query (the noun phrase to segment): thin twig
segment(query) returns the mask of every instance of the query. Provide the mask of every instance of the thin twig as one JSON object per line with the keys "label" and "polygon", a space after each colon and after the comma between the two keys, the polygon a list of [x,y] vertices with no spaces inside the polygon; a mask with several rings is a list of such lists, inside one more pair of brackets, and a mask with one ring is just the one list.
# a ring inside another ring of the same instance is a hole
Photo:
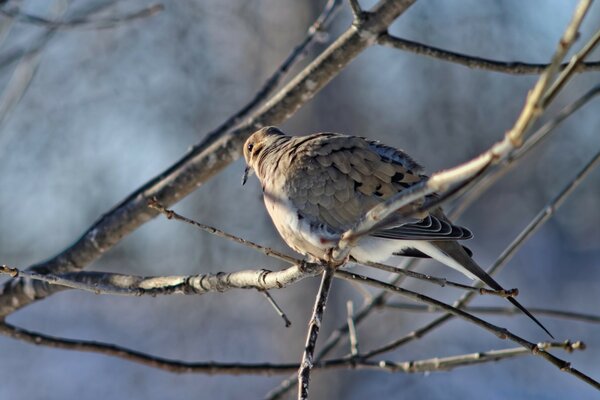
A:
{"label": "thin twig", "polygon": [[328,265],[322,275],[322,278],[316,298],[315,303],[309,324],[302,360],[298,372],[298,398],[303,400],[308,399],[308,394],[310,379],[310,372],[314,364],[314,353],[318,336],[327,302],[333,279],[335,273],[335,269]]}
{"label": "thin twig", "polygon": [[[356,280],[371,286],[391,291],[415,301],[442,308],[448,313],[472,323],[492,333],[501,339],[508,339],[520,345],[529,350],[531,354],[539,356],[557,367],[562,371],[572,375],[600,391],[600,383],[578,370],[572,367],[570,363],[555,356],[538,347],[535,343],[530,342],[516,335],[505,328],[502,328],[480,319],[458,308],[446,304],[424,295],[405,289],[371,278],[357,274],[339,270],[335,273],[337,277],[349,280]],[[362,356],[367,358],[372,356],[371,352]]]}
{"label": "thin twig", "polygon": [[352,13],[354,22],[356,24],[361,22],[363,18],[363,11],[358,1],[359,0],[348,0]]}
{"label": "thin twig", "polygon": [[[163,358],[112,344],[93,341],[66,339],[24,329],[4,322],[0,322],[0,333],[6,336],[35,345],[74,351],[95,353],[115,357],[139,364],[173,373],[198,373],[212,375],[221,374],[236,375],[269,375],[287,373],[298,370],[299,364],[267,363],[236,363],[206,362],[188,362]],[[431,360],[424,360],[395,363],[386,361],[376,362],[358,359],[352,360],[345,358],[334,359],[316,363],[313,368],[324,369],[337,369],[342,368],[369,369],[396,373],[400,372],[405,373],[420,372],[444,370],[446,366],[459,367],[500,360],[529,354],[528,350],[521,348],[516,349],[494,350],[481,353],[480,357],[470,354],[443,358],[439,358],[437,364]],[[564,342],[562,343],[541,343],[537,345],[544,349],[557,348],[569,351],[586,349],[582,342]]]}
{"label": "thin twig", "polygon": [[[349,332],[347,323],[344,323],[331,333],[315,357],[316,361],[321,361],[332,351],[336,348],[343,338],[347,337]],[[355,324],[361,323],[375,310],[385,303],[391,295],[389,291],[380,291],[380,293],[370,298],[355,315],[354,320]],[[297,382],[296,375],[292,374],[280,382],[278,386],[269,391],[265,397],[265,400],[275,400],[279,399],[296,386]],[[420,259],[414,258],[405,258],[399,268],[407,270],[411,269],[419,263]],[[393,274],[389,283],[394,285],[398,285],[403,281],[404,275]]]}
{"label": "thin twig", "polygon": [[[600,323],[600,315],[588,314],[584,313],[558,310],[544,308],[528,307],[528,310],[535,315],[551,317],[591,323]],[[515,316],[519,316],[523,315],[521,311],[516,308],[506,307],[476,306],[462,307],[462,309],[472,314],[498,315]],[[442,310],[436,307],[427,306],[423,305],[393,302],[387,302],[380,307],[404,311],[428,313],[435,312],[441,312]]]}
{"label": "thin twig", "polygon": [[347,320],[349,336],[351,353],[352,357],[356,358],[359,353],[359,347],[358,342],[357,333],[354,321],[354,312],[353,303],[350,299],[346,304],[347,308]]}
{"label": "thin twig", "polygon": [[[417,373],[430,372],[449,371],[458,367],[471,366],[514,357],[528,355],[532,354],[530,350],[522,347],[508,349],[488,351],[441,358],[437,358],[396,363],[387,361],[382,361],[376,362],[380,367],[392,372]],[[548,342],[538,343],[537,346],[542,351],[546,351],[553,348],[563,349],[569,353],[578,350],[585,350],[585,344],[581,342],[574,342],[567,341],[563,342]]]}
{"label": "thin twig", "polygon": [[282,309],[276,302],[271,295],[267,290],[260,290],[260,291],[266,298],[270,304],[275,310],[279,316],[283,319],[286,328],[290,327],[292,323],[291,322],[288,318],[284,311]]}
{"label": "thin twig", "polygon": [[364,262],[363,264],[367,266],[386,271],[405,275],[409,277],[436,284],[442,287],[449,286],[471,291],[483,295],[491,295],[505,298],[508,297],[514,297],[518,296],[518,289],[515,288],[507,290],[494,290],[476,286],[471,286],[451,281],[444,278],[423,274],[409,270],[391,266],[385,264],[373,262]]}
{"label": "thin twig", "polygon": [[[487,271],[488,274],[492,275],[498,272],[512,257],[523,245],[556,211],[560,206],[573,191],[597,165],[600,161],[600,152],[587,164],[586,164],[573,180],[568,183],[559,194],[548,203],[541,210],[514,240],[509,245],[501,254],[494,263]],[[416,329],[404,336],[394,340],[383,346],[378,351],[373,352],[373,356],[379,354],[395,349],[412,341],[421,338],[454,317],[451,313],[447,313],[421,327]],[[464,308],[474,297],[474,292],[467,292],[461,296],[458,300],[453,303],[453,307]]]}
{"label": "thin twig", "polygon": [[[470,68],[510,74],[541,74],[550,64],[528,63],[517,61],[508,62],[488,59],[454,52],[417,42],[393,36],[389,34],[383,34],[378,39],[378,44],[434,58],[440,60],[458,64]],[[576,70],[576,72],[596,71],[600,70],[600,61],[581,63]],[[560,65],[560,70],[563,70],[570,64],[564,63]]]}
{"label": "thin twig", "polygon": [[186,223],[201,229],[212,234],[235,242],[258,251],[266,255],[291,264],[297,264],[301,261],[296,258],[292,257],[268,247],[263,246],[256,243],[228,233],[219,229],[196,221],[183,216],[170,209],[165,208],[156,198],[153,198],[148,201],[148,206],[166,216],[167,219],[172,219]]}
{"label": "thin twig", "polygon": [[76,28],[95,29],[103,29],[112,28],[134,20],[151,17],[164,10],[163,4],[156,4],[144,8],[135,12],[121,16],[109,18],[96,19],[92,19],[85,17],[62,21],[58,20],[51,20],[38,16],[26,14],[17,8],[0,8],[0,14],[11,19],[18,22],[32,24],[51,29],[72,29]]}

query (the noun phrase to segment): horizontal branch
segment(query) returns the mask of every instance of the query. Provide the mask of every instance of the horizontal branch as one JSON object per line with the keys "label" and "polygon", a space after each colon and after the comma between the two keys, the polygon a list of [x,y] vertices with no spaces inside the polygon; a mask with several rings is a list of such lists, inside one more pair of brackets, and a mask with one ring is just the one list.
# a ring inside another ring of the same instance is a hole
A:
{"label": "horizontal branch", "polygon": [[261,290],[280,289],[305,278],[315,276],[322,272],[323,268],[320,264],[300,263],[280,271],[272,271],[264,269],[238,271],[229,273],[203,274],[187,276],[164,276],[148,277],[91,271],[84,271],[65,273],[60,275],[48,274],[43,274],[30,270],[20,270],[2,265],[0,269],[0,273],[9,275],[15,278],[22,277],[68,288],[77,289],[98,294],[120,295],[127,296],[186,294],[186,295],[201,294],[212,292],[223,292],[233,289],[256,289]]}
{"label": "horizontal branch", "polygon": [[[493,60],[454,52],[431,46],[418,42],[400,38],[387,34],[383,34],[378,39],[378,44],[434,58],[440,60],[458,64],[470,68],[512,74],[541,74],[550,64],[538,63],[529,63],[517,61],[509,61],[511,62]],[[600,71],[600,61],[582,63],[575,72]],[[568,62],[560,65],[560,69],[563,70],[568,66]]]}
{"label": "horizontal branch", "polygon": [[[115,357],[139,364],[173,373],[193,373],[213,375],[217,374],[238,375],[263,375],[286,374],[297,370],[300,364],[272,363],[239,363],[205,362],[190,362],[168,359],[144,353],[112,344],[93,341],[66,339],[24,329],[2,322],[0,326],[0,334],[35,345],[66,350],[89,352]],[[315,363],[314,369],[368,369],[399,373],[446,371],[453,368],[478,364],[529,355],[529,351],[522,348],[495,350],[449,357],[401,362],[379,361],[369,361],[358,358],[353,360],[348,358],[334,359]],[[537,346],[544,350],[552,348],[563,349],[569,352],[576,350],[585,350],[585,346],[580,342],[541,343]]]}

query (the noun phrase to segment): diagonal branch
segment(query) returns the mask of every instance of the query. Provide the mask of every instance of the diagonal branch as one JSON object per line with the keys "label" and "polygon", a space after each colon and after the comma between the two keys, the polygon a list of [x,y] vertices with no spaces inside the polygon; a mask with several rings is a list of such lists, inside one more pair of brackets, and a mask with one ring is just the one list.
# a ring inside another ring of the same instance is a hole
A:
{"label": "diagonal branch", "polygon": [[[199,145],[194,147],[179,161],[135,191],[96,221],[76,242],[56,256],[33,266],[40,273],[58,273],[81,270],[115,245],[125,236],[157,215],[155,211],[147,209],[147,199],[155,197],[162,203],[168,206],[183,198],[222,170],[240,156],[242,144],[250,134],[258,128],[267,124],[280,124],[291,116],[329,82],[352,60],[365,49],[374,43],[379,35],[387,30],[388,26],[413,4],[416,0],[380,0],[359,28],[352,26],[262,107],[235,129],[211,132]],[[44,298],[59,290],[57,286],[51,287],[45,284],[20,280],[11,280],[0,289],[0,318],[5,316],[33,302]]]}
{"label": "diagonal branch", "polygon": [[[534,355],[540,356],[561,370],[570,374],[590,385],[600,391],[600,383],[578,370],[572,367],[570,363],[563,360],[541,349],[534,343],[528,341],[514,334],[505,328],[502,328],[480,319],[458,308],[446,304],[424,295],[364,276],[354,273],[349,273],[345,271],[336,271],[336,277],[348,280],[360,281],[365,284],[382,289],[394,292],[409,299],[444,309],[447,313],[473,323],[478,326],[494,334],[501,339],[508,339],[522,346]],[[381,353],[379,350],[362,356],[368,358]]]}

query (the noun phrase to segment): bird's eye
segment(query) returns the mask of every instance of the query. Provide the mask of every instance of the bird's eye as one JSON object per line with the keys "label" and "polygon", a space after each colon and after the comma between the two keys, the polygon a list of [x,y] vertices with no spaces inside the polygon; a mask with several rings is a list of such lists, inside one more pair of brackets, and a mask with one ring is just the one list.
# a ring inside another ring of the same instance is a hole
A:
{"label": "bird's eye", "polygon": [[254,145],[251,143],[250,142],[247,146],[248,153],[249,152],[251,153],[253,149]]}

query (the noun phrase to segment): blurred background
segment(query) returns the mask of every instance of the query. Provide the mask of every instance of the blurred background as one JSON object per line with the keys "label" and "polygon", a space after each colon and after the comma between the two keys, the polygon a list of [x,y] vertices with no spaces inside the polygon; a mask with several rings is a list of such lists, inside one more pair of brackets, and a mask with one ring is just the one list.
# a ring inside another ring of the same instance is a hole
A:
{"label": "blurred background", "polygon": [[[244,105],[305,33],[325,1],[263,0],[180,0],[165,3],[165,11],[150,18],[123,23],[112,29],[64,29],[51,32],[46,28],[0,18],[0,263],[22,268],[56,254],[82,234],[96,219],[140,185],[168,167],[213,128]],[[512,125],[535,78],[479,71],[375,45],[364,53],[282,127],[295,136],[330,130],[369,137],[406,150],[430,172],[456,165],[486,149]],[[250,290],[200,296],[138,297],[98,296],[73,290],[62,292],[9,316],[8,322],[57,336],[110,342],[163,357],[190,361],[299,362],[318,278],[272,293],[294,324],[287,329],[261,294]],[[47,349],[0,337],[0,399],[196,398],[201,399],[261,398],[284,377],[176,375],[102,355]],[[508,61],[548,62],[577,2],[573,0],[442,1],[420,0],[392,26],[391,31],[401,37],[468,54]],[[593,172],[557,213],[522,249],[497,278],[506,288],[518,287],[523,305],[600,314],[600,171]],[[477,235],[468,244],[483,267],[489,265],[551,197],[555,195],[599,149],[600,112],[597,98],[571,117],[517,169],[491,188],[460,220]],[[502,398],[597,399],[597,391],[539,358],[527,357],[439,373],[407,375],[360,371],[314,372],[310,392],[314,399],[413,398]],[[156,218],[129,236],[87,269],[145,275],[193,274],[254,268],[280,268],[284,265],[240,246],[173,221]],[[173,208],[185,215],[267,245],[287,251],[264,210],[257,180],[242,188],[243,161],[238,161]],[[453,320],[438,331],[383,357],[398,361],[455,355],[514,346],[466,322]],[[77,18],[99,7],[93,18],[112,18],[151,5],[143,0],[108,2],[96,0],[25,0],[18,3],[24,12],[52,19]],[[541,318],[558,339],[584,340],[588,351],[560,355],[594,378],[600,379],[600,326],[565,320]],[[357,330],[362,351],[409,333],[435,316],[388,310],[375,313]],[[335,281],[319,343],[346,319],[345,301],[351,299],[358,310],[364,297],[347,282]],[[558,98],[549,116],[600,82],[600,72],[577,76]],[[542,331],[525,317],[484,317],[534,342],[547,340]],[[462,292],[406,280],[405,286],[449,302]],[[346,3],[330,29],[329,41],[312,50],[312,58],[350,25],[351,17]],[[596,3],[584,23],[578,47],[599,27],[600,8]],[[424,262],[418,270],[465,282],[465,278],[435,262]],[[508,305],[500,298],[478,298],[473,305]],[[40,48],[22,59],[17,55]],[[346,344],[336,354],[347,354]],[[589,59],[600,59],[598,50]]]}

